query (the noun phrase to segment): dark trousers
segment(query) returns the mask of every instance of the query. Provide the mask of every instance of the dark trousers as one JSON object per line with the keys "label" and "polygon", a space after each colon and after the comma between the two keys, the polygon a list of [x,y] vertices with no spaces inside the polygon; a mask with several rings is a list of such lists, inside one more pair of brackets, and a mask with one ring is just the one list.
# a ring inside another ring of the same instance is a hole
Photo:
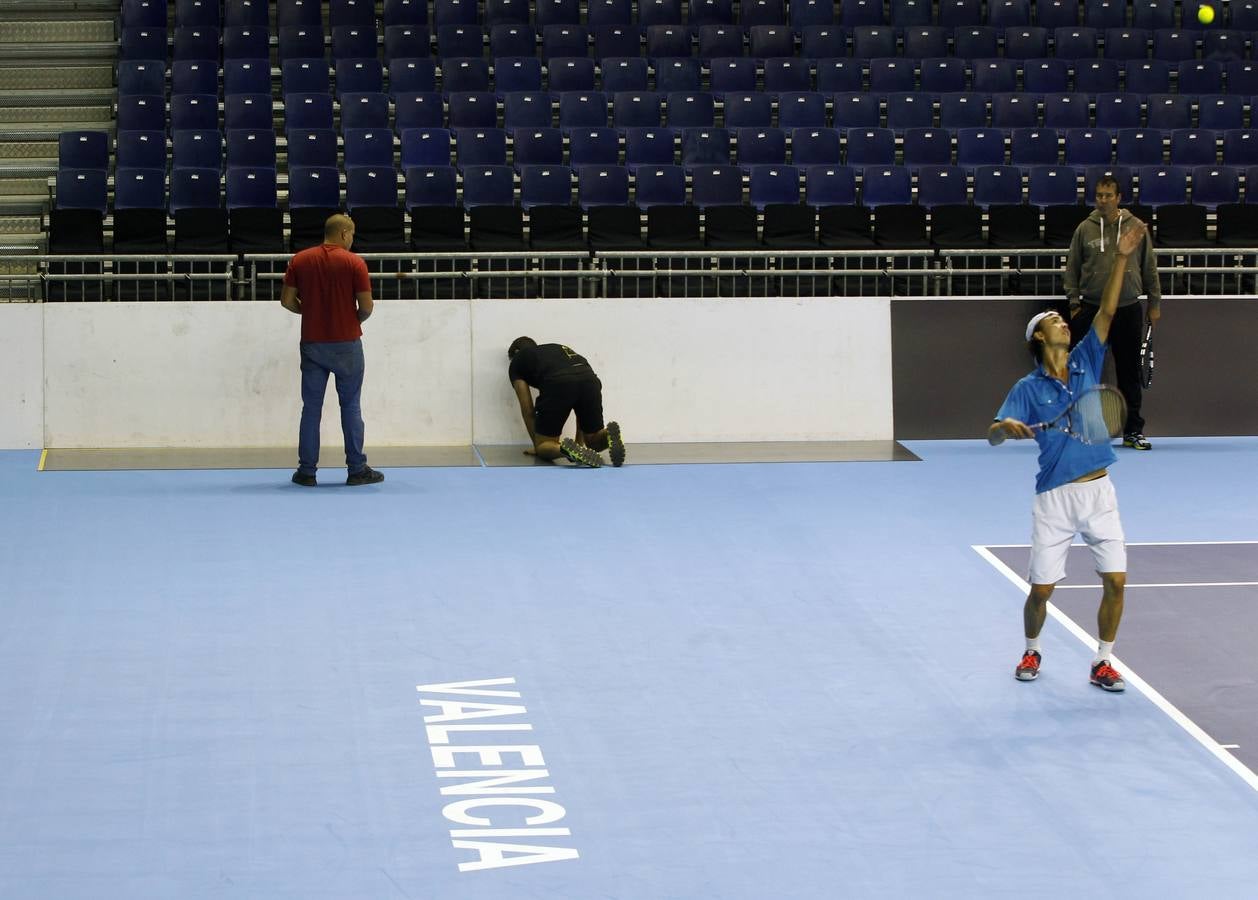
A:
{"label": "dark trousers", "polygon": [[[1139,352],[1143,336],[1144,317],[1143,306],[1139,301],[1132,304],[1118,307],[1111,324],[1108,341],[1113,354],[1117,386],[1127,402],[1127,417],[1124,434],[1143,434],[1145,421],[1141,415],[1142,391]],[[1099,308],[1085,300],[1078,314],[1070,319],[1072,338],[1072,347],[1086,335]]]}
{"label": "dark trousers", "polygon": [[365,369],[365,359],[361,340],[341,342],[304,342],[300,344],[303,407],[300,421],[298,458],[300,473],[315,475],[320,452],[320,424],[327,384],[330,374],[335,376],[339,402],[347,468],[351,474],[360,472],[367,466],[364,451],[364,425],[361,414],[360,398]]}

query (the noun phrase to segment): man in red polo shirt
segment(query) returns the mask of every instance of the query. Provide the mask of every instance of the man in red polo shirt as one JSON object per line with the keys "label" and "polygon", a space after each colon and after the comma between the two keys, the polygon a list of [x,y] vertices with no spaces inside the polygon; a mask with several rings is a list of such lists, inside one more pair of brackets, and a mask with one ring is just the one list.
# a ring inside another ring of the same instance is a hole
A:
{"label": "man in red polo shirt", "polygon": [[291,480],[300,486],[315,486],[320,446],[320,421],[329,374],[335,375],[340,407],[348,476],[346,484],[353,486],[383,482],[385,475],[368,467],[364,450],[364,430],[360,402],[365,365],[360,326],[371,315],[374,307],[366,262],[350,251],[354,236],[354,223],[347,215],[337,214],[327,219],[323,244],[302,251],[293,256],[286,271],[280,304],[302,317],[300,345],[303,405],[299,433],[299,466]]}

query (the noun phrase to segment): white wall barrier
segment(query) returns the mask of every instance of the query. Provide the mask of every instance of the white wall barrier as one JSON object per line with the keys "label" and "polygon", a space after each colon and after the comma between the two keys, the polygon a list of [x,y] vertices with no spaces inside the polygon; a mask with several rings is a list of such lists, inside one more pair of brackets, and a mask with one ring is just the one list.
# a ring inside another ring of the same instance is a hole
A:
{"label": "white wall barrier", "polygon": [[[363,331],[368,367],[362,402],[370,446],[519,443],[525,436],[506,375],[508,343],[520,334],[569,344],[588,356],[603,381],[606,411],[623,422],[635,441],[888,440],[893,434],[889,303],[888,299],[382,301]],[[271,303],[0,304],[0,372],[5,388],[0,421],[0,447],[251,447],[295,445],[299,412],[298,319]],[[336,394],[330,384],[323,425],[325,448],[340,447]]]}

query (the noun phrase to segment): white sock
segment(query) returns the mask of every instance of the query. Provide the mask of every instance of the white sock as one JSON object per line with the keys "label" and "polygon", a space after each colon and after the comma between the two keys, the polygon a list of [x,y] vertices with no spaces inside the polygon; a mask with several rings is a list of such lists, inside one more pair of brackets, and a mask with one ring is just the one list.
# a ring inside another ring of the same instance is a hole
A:
{"label": "white sock", "polygon": [[1039,637],[1034,638],[1026,638],[1026,646],[1028,651],[1040,652],[1040,646]]}
{"label": "white sock", "polygon": [[1093,666],[1102,661],[1111,661],[1114,642],[1099,642],[1097,653],[1093,661]]}

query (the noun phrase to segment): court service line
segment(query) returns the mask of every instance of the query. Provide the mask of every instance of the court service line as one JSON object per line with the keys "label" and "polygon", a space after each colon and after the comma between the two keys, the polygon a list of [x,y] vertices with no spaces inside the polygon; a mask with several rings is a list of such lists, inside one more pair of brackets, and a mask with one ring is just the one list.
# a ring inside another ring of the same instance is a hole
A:
{"label": "court service line", "polygon": [[[1257,540],[1244,540],[1222,541],[1168,541],[1146,542],[1126,542],[1126,546],[1199,546],[1222,545],[1247,545],[1258,544]],[[1011,549],[1020,548],[1029,549],[1030,545],[1025,543],[1016,544],[987,544],[982,546],[995,549]],[[1072,547],[1086,547],[1086,543],[1076,542],[1071,544]]]}
{"label": "court service line", "polygon": [[[1124,680],[1142,693],[1178,725],[1236,774],[1253,790],[1258,791],[1258,776],[1157,691],[1115,656],[1111,662],[1123,672]],[[990,551],[987,546],[972,545],[972,549],[1015,585],[1025,594],[1029,592],[1031,586]],[[1048,613],[1060,624],[1087,646],[1094,649],[1095,645],[1094,639],[1079,625],[1050,602],[1047,606]]]}
{"label": "court service line", "polygon": [[[1124,586],[1128,589],[1137,588],[1176,588],[1209,587],[1258,586],[1258,581],[1241,581],[1239,582],[1214,582],[1192,583],[1140,583],[1136,584],[1128,583]],[[1101,586],[1099,581],[1093,584],[1056,585],[1057,589],[1082,589],[1097,588]]]}

